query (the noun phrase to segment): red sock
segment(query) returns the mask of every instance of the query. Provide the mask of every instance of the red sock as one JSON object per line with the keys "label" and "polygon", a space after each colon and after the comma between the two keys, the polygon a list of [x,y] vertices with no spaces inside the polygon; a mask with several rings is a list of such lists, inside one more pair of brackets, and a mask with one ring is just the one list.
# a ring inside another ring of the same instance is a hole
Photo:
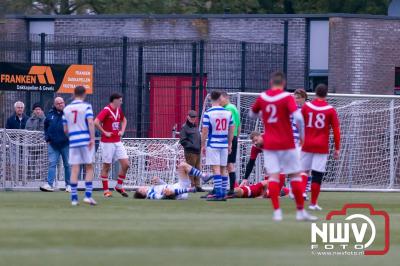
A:
{"label": "red sock", "polygon": [[119,175],[118,178],[117,183],[117,187],[122,187],[124,181],[126,177],[127,176]]}
{"label": "red sock", "polygon": [[306,192],[307,182],[308,184],[308,176],[304,173],[301,174],[301,175],[303,187],[303,193]]}
{"label": "red sock", "polygon": [[280,179],[279,186],[280,189],[279,190],[280,192],[283,187],[285,183],[285,181],[286,175],[284,174],[280,174],[279,179]]}
{"label": "red sock", "polygon": [[103,187],[103,191],[107,192],[108,190],[109,192],[108,181],[108,177],[101,176],[102,183]]}
{"label": "red sock", "polygon": [[317,203],[318,198],[320,191],[320,187],[321,185],[317,183],[313,182],[312,181],[311,188],[311,205],[316,205]]}
{"label": "red sock", "polygon": [[301,181],[296,181],[292,180],[291,183],[292,192],[295,198],[296,206],[298,210],[302,210],[304,207],[303,189],[303,185]]}
{"label": "red sock", "polygon": [[268,185],[269,196],[271,199],[271,200],[274,210],[276,210],[280,208],[279,201],[279,196],[280,192],[279,183],[271,180]]}

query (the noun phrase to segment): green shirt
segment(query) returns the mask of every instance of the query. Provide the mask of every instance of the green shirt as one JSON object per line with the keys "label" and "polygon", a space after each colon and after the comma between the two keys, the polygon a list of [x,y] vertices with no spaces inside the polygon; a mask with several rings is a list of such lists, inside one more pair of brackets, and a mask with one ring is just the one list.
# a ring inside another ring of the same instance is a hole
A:
{"label": "green shirt", "polygon": [[230,103],[224,106],[224,108],[228,110],[232,113],[232,117],[234,125],[235,125],[234,136],[238,136],[238,129],[239,129],[241,124],[240,123],[240,115],[236,106]]}

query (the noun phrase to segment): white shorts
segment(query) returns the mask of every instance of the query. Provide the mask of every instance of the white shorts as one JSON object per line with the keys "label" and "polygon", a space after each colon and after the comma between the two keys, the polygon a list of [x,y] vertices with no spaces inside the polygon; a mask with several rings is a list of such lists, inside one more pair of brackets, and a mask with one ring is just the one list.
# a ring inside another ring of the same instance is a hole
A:
{"label": "white shorts", "polygon": [[83,146],[85,147],[69,148],[69,159],[68,161],[70,165],[71,165],[92,164],[94,161],[95,149],[93,146],[91,150],[89,150],[88,146]]}
{"label": "white shorts", "polygon": [[127,159],[129,158],[127,154],[126,150],[122,142],[110,143],[108,143],[100,142],[100,146],[102,155],[102,163],[112,164],[115,161],[122,159]]}
{"label": "white shorts", "polygon": [[264,158],[264,166],[268,174],[274,174],[281,173],[286,174],[301,173],[301,168],[300,159],[298,151],[295,149],[291,149],[289,150],[263,150]]}
{"label": "white shorts", "polygon": [[299,156],[300,159],[302,147],[301,146],[296,144],[296,151],[298,152]]}
{"label": "white shorts", "polygon": [[306,171],[312,170],[317,171],[323,173],[326,171],[326,166],[328,159],[328,154],[321,154],[315,153],[301,152],[301,162],[303,170]]}
{"label": "white shorts", "polygon": [[[190,179],[186,178],[182,179],[180,177],[178,182],[173,184],[172,187],[172,189],[182,189],[189,188],[191,184],[191,183]],[[188,199],[189,196],[188,193],[184,193],[177,196],[176,197],[177,200],[184,200]]]}
{"label": "white shorts", "polygon": [[215,148],[207,147],[206,150],[206,165],[210,165],[227,166],[228,154],[228,148]]}

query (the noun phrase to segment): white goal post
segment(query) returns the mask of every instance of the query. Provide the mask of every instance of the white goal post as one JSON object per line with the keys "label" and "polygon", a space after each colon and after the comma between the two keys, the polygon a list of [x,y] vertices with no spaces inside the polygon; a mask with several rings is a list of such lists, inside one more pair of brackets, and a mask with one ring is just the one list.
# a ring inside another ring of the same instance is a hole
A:
{"label": "white goal post", "polygon": [[[330,94],[328,101],[337,109],[341,124],[341,135],[342,139],[340,160],[333,160],[331,155],[328,164],[328,170],[323,183],[323,190],[346,191],[400,191],[400,97],[376,95],[354,95]],[[46,181],[48,166],[47,146],[42,132],[35,132],[23,130],[12,130],[0,129],[0,189],[35,190]],[[174,183],[177,179],[176,166],[184,160],[183,151],[178,139],[174,138],[166,139],[144,139],[144,138],[122,139],[128,151],[130,166],[125,184],[130,188],[148,184],[153,176],[158,176],[168,183]],[[231,101],[239,107],[242,123],[242,133],[239,140],[236,168],[238,178],[241,179],[245,173],[245,168],[249,158],[251,146],[248,136],[254,130],[263,131],[262,121],[250,119],[248,115],[249,109],[259,94],[255,93],[230,93]],[[264,174],[262,156],[259,157],[249,181],[253,182],[263,179]],[[101,166],[101,152],[97,148],[95,167],[95,188],[101,188],[99,177]],[[60,163],[57,173],[57,186],[63,188],[63,171]],[[110,174],[110,179],[115,181],[117,167],[113,168],[114,175]],[[210,104],[207,96],[203,106],[205,110]],[[210,172],[209,168],[203,167],[204,172]]]}
{"label": "white goal post", "polygon": [[[396,191],[400,190],[400,113],[400,96],[376,95],[328,94],[328,102],[335,107],[338,113],[341,125],[341,155],[339,160],[334,160],[330,153],[325,177],[322,186],[324,190],[347,191]],[[263,123],[258,119],[251,119],[248,115],[249,110],[260,93],[239,93],[230,93],[231,102],[237,106],[241,116],[242,130],[240,139],[247,139],[252,130],[263,132]],[[246,160],[247,154],[242,151],[238,156],[238,161],[242,163]],[[203,111],[211,105],[207,96],[204,106]],[[243,171],[240,167],[238,172],[242,177]],[[309,94],[309,99],[313,98],[315,94]],[[262,169],[258,169],[258,173],[262,173]],[[258,163],[259,168],[263,164]],[[333,144],[331,140],[331,149]]]}

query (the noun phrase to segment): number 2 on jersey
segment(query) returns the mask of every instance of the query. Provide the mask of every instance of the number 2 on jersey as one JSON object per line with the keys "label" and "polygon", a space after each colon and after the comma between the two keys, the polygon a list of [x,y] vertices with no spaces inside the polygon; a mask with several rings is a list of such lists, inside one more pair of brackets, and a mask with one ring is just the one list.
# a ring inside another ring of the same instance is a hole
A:
{"label": "number 2 on jersey", "polygon": [[267,121],[269,123],[276,123],[278,120],[277,113],[277,109],[276,105],[272,104],[268,104],[266,107],[266,112],[271,114],[269,116],[269,117]]}
{"label": "number 2 on jersey", "polygon": [[224,117],[223,119],[216,119],[216,129],[217,131],[226,130],[227,126],[227,121]]}
{"label": "number 2 on jersey", "polygon": [[325,127],[325,114],[321,113],[318,113],[315,117],[316,119],[314,123],[313,122],[313,113],[311,112],[308,113],[309,119],[307,126],[307,127],[312,128],[313,126],[313,124],[316,128],[320,129]]}

